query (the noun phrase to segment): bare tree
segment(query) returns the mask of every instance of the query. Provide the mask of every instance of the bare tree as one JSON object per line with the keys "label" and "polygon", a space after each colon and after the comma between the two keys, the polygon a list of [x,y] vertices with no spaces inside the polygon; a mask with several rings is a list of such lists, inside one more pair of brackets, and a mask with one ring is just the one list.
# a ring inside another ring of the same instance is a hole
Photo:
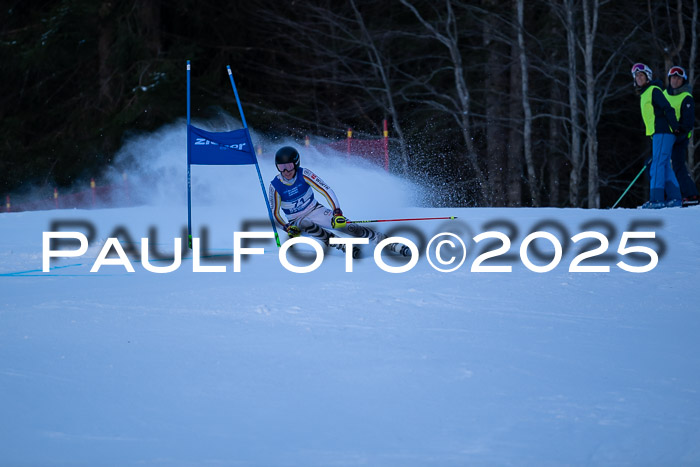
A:
{"label": "bare tree", "polygon": [[569,150],[571,165],[569,188],[569,201],[572,206],[580,206],[581,200],[581,176],[583,165],[583,159],[581,149],[581,127],[579,123],[579,119],[580,113],[578,105],[578,99],[579,95],[577,83],[577,50],[576,31],[574,19],[574,4],[573,0],[563,0],[564,16],[564,23],[566,31],[567,45],[568,83],[568,98],[570,129],[570,145]]}
{"label": "bare tree", "polygon": [[596,113],[596,77],[593,70],[594,46],[598,26],[599,0],[583,0],[584,36],[584,58],[586,101],[585,115],[587,134],[588,182],[588,208],[600,208],[598,162],[598,146],[597,127],[598,119]]}
{"label": "bare tree", "polygon": [[386,110],[391,116],[392,126],[398,138],[402,163],[401,170],[405,175],[408,171],[409,165],[408,150],[397,108],[394,102],[394,97],[393,84],[388,75],[388,68],[385,64],[385,60],[383,56],[367,28],[363,17],[356,5],[355,0],[350,1],[367,53],[369,63],[379,77],[382,86],[381,89],[384,96],[383,104]]}
{"label": "bare tree", "polygon": [[[582,189],[583,168],[587,162],[587,208],[600,208],[600,181],[598,128],[606,101],[627,92],[627,88],[621,88],[614,85],[615,76],[622,65],[619,59],[625,52],[630,40],[636,33],[641,25],[634,25],[625,37],[610,41],[607,35],[602,38],[606,43],[602,46],[596,45],[600,30],[601,7],[612,4],[605,0],[583,0],[578,4],[573,0],[563,0],[560,9],[558,4],[550,3],[566,30],[567,53],[568,97],[570,135],[569,150],[571,165],[569,195],[570,203],[575,206],[580,206],[583,200]],[[607,15],[608,21],[606,25],[609,29],[620,18],[614,10]],[[578,79],[578,62],[579,52],[583,60],[583,80]],[[580,13],[582,21],[580,34],[576,19]],[[580,124],[581,112],[583,113],[584,127]],[[579,108],[583,101],[583,109]]]}
{"label": "bare tree", "polygon": [[462,61],[462,52],[459,46],[459,32],[451,0],[445,0],[446,14],[442,26],[442,30],[438,30],[430,21],[426,20],[420,12],[407,0],[401,0],[402,4],[408,8],[434,39],[444,46],[448,52],[453,73],[454,87],[457,94],[457,99],[452,101],[452,109],[448,108],[434,101],[431,102],[444,111],[448,111],[459,126],[463,140],[467,149],[467,159],[479,182],[479,188],[482,199],[487,200],[490,191],[487,180],[480,166],[476,149],[473,140],[470,120],[471,116],[471,98],[469,88],[465,79]]}
{"label": "bare tree", "polygon": [[551,88],[550,107],[550,113],[553,117],[549,119],[549,134],[547,148],[547,169],[549,173],[549,206],[559,206],[560,202],[560,168],[562,160],[557,153],[559,150],[560,131],[561,121],[558,117],[561,111],[561,107],[560,86],[553,85]]}
{"label": "bare tree", "polygon": [[[493,206],[505,206],[507,201],[506,180],[508,166],[506,130],[504,126],[509,99],[503,99],[509,93],[508,70],[510,57],[505,55],[509,52],[502,40],[498,40],[498,32],[503,23],[497,14],[487,14],[485,20],[483,30],[483,44],[488,56],[486,67],[489,72],[484,74],[485,83],[486,121],[486,164],[491,191],[489,198]],[[484,0],[483,4],[490,12],[499,7],[499,2],[495,0]],[[520,199],[518,195],[518,205]]]}
{"label": "bare tree", "polygon": [[[661,39],[661,34],[658,33],[655,19],[656,15],[652,12],[651,0],[647,0],[648,12],[650,20],[653,40],[657,48],[661,53],[664,59],[664,71],[669,69],[673,64],[673,58],[677,56],[683,48],[685,43],[685,29],[682,14],[682,0],[677,0],[676,5],[676,26],[678,30],[679,38],[678,43],[674,46],[668,45],[674,41],[668,41]],[[668,87],[668,77],[663,72],[664,85]],[[692,2],[696,5],[696,0]]]}
{"label": "bare tree", "polygon": [[532,112],[529,101],[529,92],[528,61],[525,47],[523,29],[524,31],[524,0],[517,0],[517,32],[519,52],[519,58],[521,70],[521,79],[522,93],[521,97],[524,115],[523,126],[524,153],[528,176],[528,182],[531,200],[533,206],[540,206],[540,200],[537,180],[532,151]]}
{"label": "bare tree", "polygon": [[[515,122],[521,122],[523,117],[521,74],[521,68],[519,65],[519,47],[517,47],[517,27],[512,27],[514,37],[511,46],[510,89],[509,119],[511,122],[509,133],[508,184],[508,204],[511,206],[520,206],[522,203],[522,192],[523,170],[522,156],[523,142],[522,133],[519,127]],[[513,9],[517,10],[517,5],[513,5]]]}
{"label": "bare tree", "polygon": [[[336,130],[349,126],[342,120],[361,116],[370,124],[379,128],[376,122],[368,114],[380,110],[385,116],[389,116],[400,154],[400,171],[405,173],[408,166],[408,149],[395,96],[400,93],[395,89],[396,83],[390,75],[390,61],[377,38],[379,34],[390,35],[390,30],[373,31],[368,25],[360,4],[353,0],[344,8],[340,9],[332,2],[308,2],[299,11],[299,17],[290,17],[284,6],[271,0],[269,8],[264,10],[265,21],[276,24],[278,33],[271,40],[274,44],[275,55],[283,62],[294,60],[293,67],[277,62],[259,62],[258,68],[268,74],[279,78],[289,86],[295,86],[295,92],[289,97],[296,98],[300,107],[314,106],[315,122],[303,121],[307,124],[314,124],[318,129]],[[293,59],[302,54],[312,55],[306,60]],[[326,89],[332,98],[327,99]],[[286,114],[287,119],[296,116]],[[293,47],[294,53],[286,52]],[[287,34],[292,29],[296,34]]]}

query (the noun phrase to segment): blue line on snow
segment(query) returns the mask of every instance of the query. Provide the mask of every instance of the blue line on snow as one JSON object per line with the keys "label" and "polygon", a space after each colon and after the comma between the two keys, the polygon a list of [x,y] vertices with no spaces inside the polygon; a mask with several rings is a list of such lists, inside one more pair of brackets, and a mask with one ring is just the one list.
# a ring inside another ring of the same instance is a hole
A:
{"label": "blue line on snow", "polygon": [[[113,274],[101,274],[97,273],[72,275],[64,274],[52,274],[49,272],[45,272],[41,269],[34,269],[30,270],[5,273],[0,273],[0,277],[23,276],[27,277],[32,276],[46,277],[59,276],[65,277],[74,276],[110,276]],[[58,269],[70,268],[71,267],[81,266],[85,263],[79,263],[68,265],[50,267],[51,271]],[[165,259],[149,259],[149,262],[172,261],[174,258],[167,258]],[[230,255],[216,254],[218,255],[206,255],[200,258],[212,258],[228,256]],[[183,257],[182,260],[192,260],[192,257]],[[230,251],[226,249],[214,249],[218,251]],[[263,254],[268,253],[273,250],[264,250]],[[132,260],[136,263],[140,263],[140,260]],[[232,255],[233,251],[234,250],[230,250]],[[39,273],[37,274],[31,274],[33,273]]]}
{"label": "blue line on snow", "polygon": [[[5,273],[0,273],[0,276],[15,276],[28,274],[33,273],[40,272],[44,271],[41,269],[32,269],[34,270],[21,271],[17,272]],[[50,269],[60,269],[72,267],[79,266],[83,265],[83,263],[79,263],[77,264],[68,265],[62,266],[56,266]],[[36,274],[39,275],[48,275],[48,273],[46,274]]]}

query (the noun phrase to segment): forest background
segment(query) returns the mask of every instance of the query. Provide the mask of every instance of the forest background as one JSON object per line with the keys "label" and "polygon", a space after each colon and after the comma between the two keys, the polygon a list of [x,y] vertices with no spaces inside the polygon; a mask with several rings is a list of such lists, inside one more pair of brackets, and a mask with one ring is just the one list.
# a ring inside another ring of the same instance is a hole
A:
{"label": "forest background", "polygon": [[[651,144],[644,131],[630,69],[635,62],[645,62],[666,85],[666,71],[672,65],[684,66],[693,85],[697,76],[697,1],[667,0],[447,0],[243,1],[223,2],[204,0],[65,0],[38,2],[9,0],[0,12],[0,194],[49,191],[57,186],[65,189],[108,171],[125,140],[184,119],[186,107],[185,60],[192,60],[193,117],[214,120],[238,114],[225,66],[231,64],[250,127],[271,141],[315,135],[333,139],[342,139],[350,127],[355,138],[380,138],[384,118],[389,122],[390,171],[430,188],[434,206],[535,206],[610,207],[650,158]],[[638,181],[622,205],[632,208],[647,197],[648,182]],[[687,162],[694,180],[700,175],[700,161],[695,156],[699,138],[692,138]]]}

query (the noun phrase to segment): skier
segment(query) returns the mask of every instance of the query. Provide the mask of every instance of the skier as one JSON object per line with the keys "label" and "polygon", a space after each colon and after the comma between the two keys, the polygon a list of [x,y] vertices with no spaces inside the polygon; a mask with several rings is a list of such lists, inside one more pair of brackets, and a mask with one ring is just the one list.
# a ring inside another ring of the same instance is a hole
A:
{"label": "skier", "polygon": [[[269,189],[269,199],[276,222],[286,231],[290,238],[297,237],[304,233],[319,240],[330,247],[329,239],[337,236],[326,229],[334,229],[352,236],[367,238],[375,245],[387,237],[383,234],[358,224],[349,223],[343,214],[337,197],[332,189],[310,169],[300,167],[300,155],[294,147],[284,146],[278,150],[275,156],[275,163],[279,174],[271,181]],[[405,256],[411,256],[410,249],[404,245],[393,243],[388,246],[389,251]],[[330,207],[326,207],[314,198],[314,189],[323,196]],[[355,247],[353,251],[353,257],[359,257],[359,249]],[[332,245],[345,252],[344,245]]]}
{"label": "skier", "polygon": [[695,116],[694,101],[685,70],[679,66],[673,66],[668,70],[669,86],[663,93],[676,112],[676,117],[679,121],[679,130],[672,151],[672,167],[679,184],[684,206],[696,205],[699,203],[697,187],[687,171],[686,160],[689,141],[694,125]]}
{"label": "skier", "polygon": [[[642,63],[636,63],[632,68],[631,72],[634,79],[635,89],[640,97],[640,104],[642,116],[646,129],[646,135],[652,137],[652,160],[650,168],[650,200],[640,207],[653,209],[682,206],[681,195],[677,179],[672,169],[670,160],[673,144],[675,140],[674,133],[678,132],[679,125],[673,109],[663,94],[660,81],[652,81],[652,70],[646,65]],[[664,200],[665,192],[668,199]]]}

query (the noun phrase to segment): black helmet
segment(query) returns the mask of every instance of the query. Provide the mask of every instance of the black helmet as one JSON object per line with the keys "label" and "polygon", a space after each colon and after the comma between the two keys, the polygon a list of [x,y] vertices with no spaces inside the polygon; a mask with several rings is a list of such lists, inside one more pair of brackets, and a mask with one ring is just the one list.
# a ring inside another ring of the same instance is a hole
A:
{"label": "black helmet", "polygon": [[275,157],[275,162],[276,166],[281,164],[294,163],[295,169],[298,169],[300,164],[300,157],[298,152],[295,148],[288,146],[284,146],[277,151]]}

